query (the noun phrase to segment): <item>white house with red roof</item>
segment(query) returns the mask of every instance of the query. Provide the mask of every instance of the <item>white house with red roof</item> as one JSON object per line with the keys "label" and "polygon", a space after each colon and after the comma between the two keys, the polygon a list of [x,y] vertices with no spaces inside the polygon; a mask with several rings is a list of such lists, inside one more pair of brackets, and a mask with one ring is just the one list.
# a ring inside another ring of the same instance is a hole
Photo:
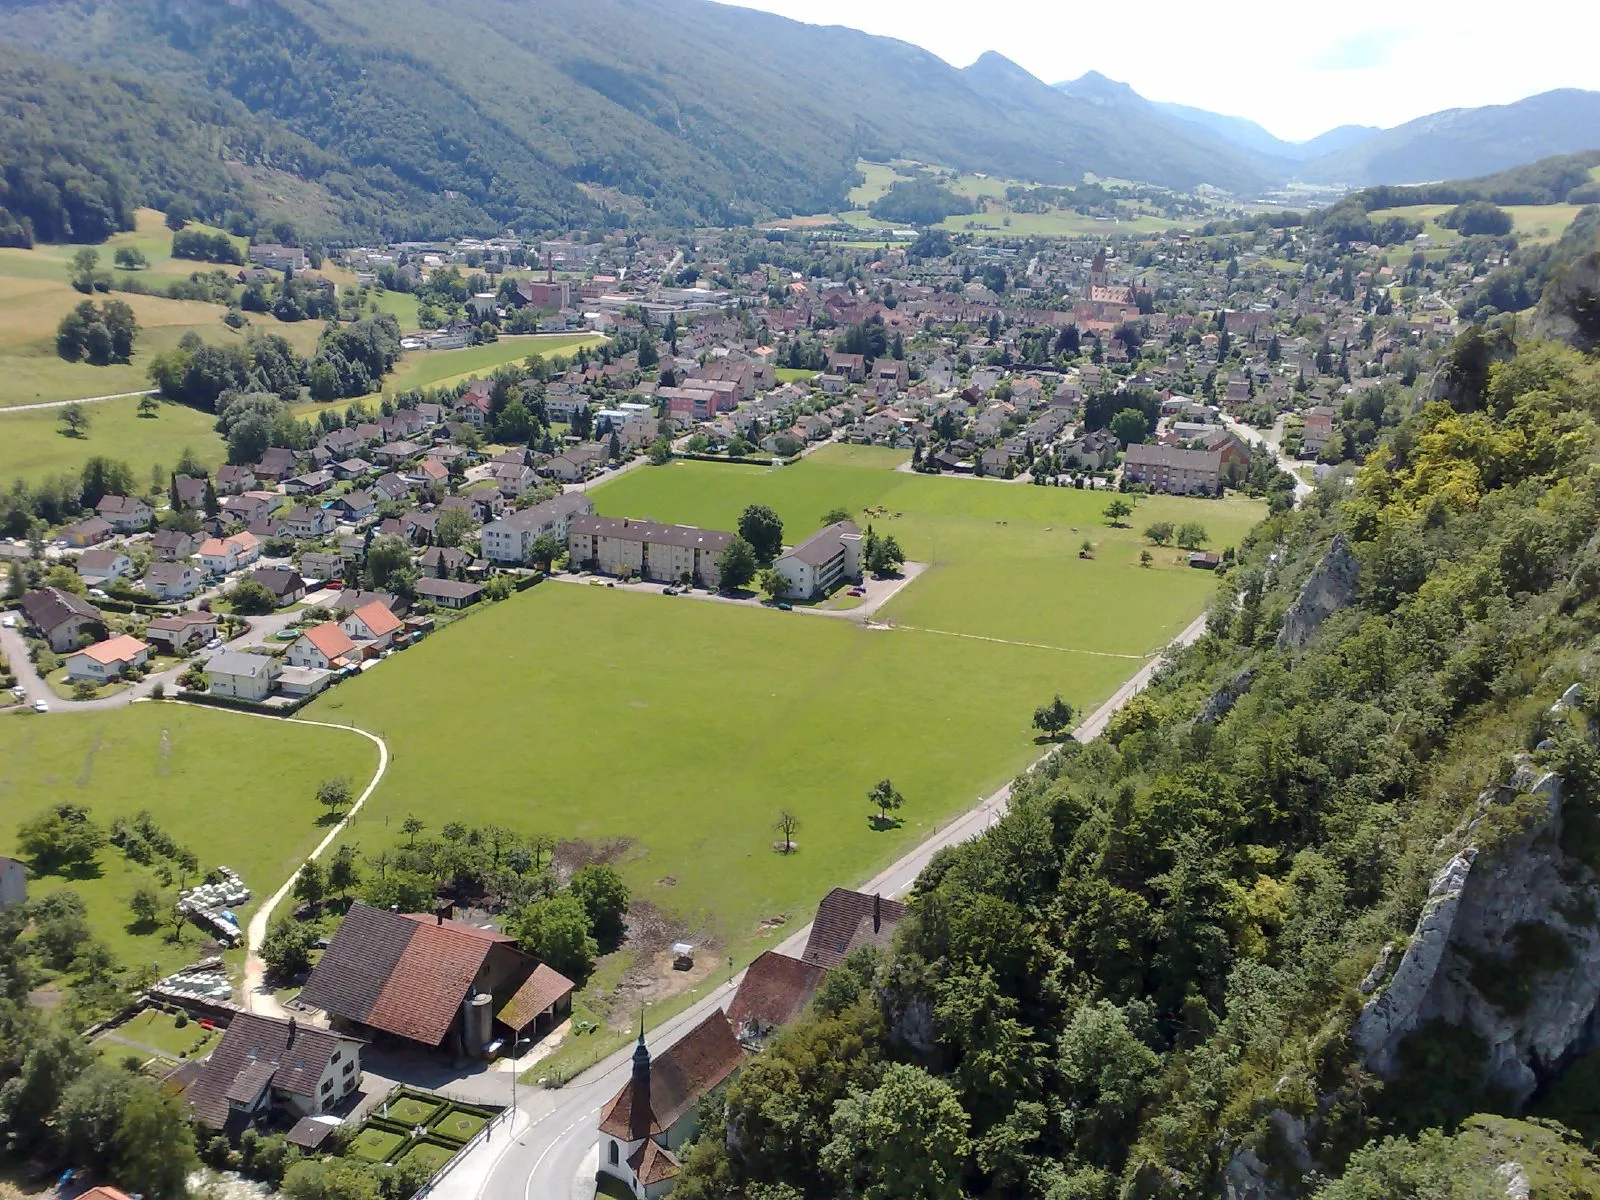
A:
{"label": "white house with red roof", "polygon": [[389,608],[379,601],[374,600],[354,610],[338,626],[346,636],[358,644],[360,649],[385,649],[391,645],[395,634],[403,628],[403,623]]}
{"label": "white house with red roof", "polygon": [[67,678],[74,681],[81,680],[102,683],[120,678],[128,669],[142,667],[147,663],[153,649],[151,645],[130,635],[122,634],[91,645],[67,658]]}
{"label": "white house with red roof", "polygon": [[285,657],[291,666],[335,670],[359,659],[356,644],[337,622],[326,621],[305,631],[302,635],[290,644]]}

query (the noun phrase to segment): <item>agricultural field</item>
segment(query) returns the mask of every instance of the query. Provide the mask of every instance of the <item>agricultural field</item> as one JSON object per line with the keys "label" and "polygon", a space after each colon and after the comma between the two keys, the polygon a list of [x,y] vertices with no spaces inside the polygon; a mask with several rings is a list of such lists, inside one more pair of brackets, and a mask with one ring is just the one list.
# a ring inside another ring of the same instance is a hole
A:
{"label": "agricultural field", "polygon": [[[1523,242],[1536,243],[1555,241],[1560,238],[1582,207],[1563,203],[1547,205],[1500,205],[1512,217],[1514,234]],[[1462,237],[1458,231],[1439,225],[1437,219],[1456,206],[1446,204],[1404,206],[1372,211],[1369,215],[1372,220],[1379,221],[1395,216],[1424,223],[1424,231],[1436,245],[1457,241]]]}
{"label": "agricultural field", "polygon": [[1058,209],[1045,213],[1013,213],[1000,204],[990,203],[982,212],[948,217],[938,227],[951,232],[974,232],[981,235],[1058,237],[1095,236],[1106,237],[1165,232],[1172,229],[1189,227],[1193,223],[1152,215],[1143,215],[1127,220],[1091,217],[1071,210]]}
{"label": "agricultural field", "polygon": [[594,334],[505,335],[495,342],[453,350],[407,352],[384,382],[385,392],[394,393],[413,389],[447,387],[472,377],[485,375],[500,365],[520,361],[532,355],[572,354],[581,344],[596,345],[606,339]]}
{"label": "agricultural field", "polygon": [[[343,774],[359,789],[376,769],[377,750],[368,740],[348,732],[293,724],[173,703],[142,703],[120,709],[39,717],[25,713],[0,719],[0,853],[15,854],[18,823],[60,800],[88,806],[99,824],[146,809],[176,843],[194,850],[204,871],[226,864],[240,873],[258,900],[276,889],[323,835],[326,814],[314,797],[320,781]],[[153,869],[132,862],[110,844],[100,849],[93,871],[79,877],[44,876],[29,883],[35,898],[66,884],[79,892],[87,905],[91,925],[122,963],[168,970],[193,960],[204,940],[198,928],[186,925],[181,944],[169,940],[170,925],[146,929],[130,922],[128,899],[140,884],[156,884]],[[175,886],[157,888],[169,902]],[[246,921],[254,902],[238,914]]]}
{"label": "agricultural field", "polygon": [[187,448],[212,468],[225,462],[225,446],[212,416],[188,406],[162,401],[154,417],[139,416],[137,398],[99,401],[84,407],[91,423],[81,438],[64,434],[60,408],[0,413],[0,484],[7,486],[17,477],[33,483],[46,476],[78,472],[89,458],[98,455],[127,462],[141,488],[149,483],[153,468],[163,467],[163,480]]}
{"label": "agricultural field", "polygon": [[[814,530],[827,508],[883,505],[892,515],[879,523],[931,569],[877,616],[894,628],[870,628],[850,620],[550,582],[461,621],[312,705],[308,716],[355,723],[384,735],[399,751],[362,824],[396,830],[409,813],[428,823],[499,821],[527,833],[625,847],[617,861],[637,899],[665,912],[691,940],[743,959],[781,937],[782,922],[802,920],[827,888],[864,879],[1039,755],[1029,722],[1034,706],[1058,692],[1079,709],[1099,703],[1203,608],[1214,586],[1210,576],[1174,565],[1170,550],[1153,570],[1138,567],[1135,532],[1104,527],[1105,494],[909,475],[889,469],[904,456],[842,448],[781,470],[687,463],[636,471],[594,492],[599,511],[730,527],[747,502],[772,503],[798,538]],[[1133,520],[1201,518],[1219,545],[1237,539],[1263,512],[1257,504],[1146,500]],[[887,775],[908,799],[898,828],[872,828],[866,790]],[[798,855],[774,855],[772,824],[781,806],[801,816]],[[1077,557],[1084,536],[1097,543],[1093,559]]]}

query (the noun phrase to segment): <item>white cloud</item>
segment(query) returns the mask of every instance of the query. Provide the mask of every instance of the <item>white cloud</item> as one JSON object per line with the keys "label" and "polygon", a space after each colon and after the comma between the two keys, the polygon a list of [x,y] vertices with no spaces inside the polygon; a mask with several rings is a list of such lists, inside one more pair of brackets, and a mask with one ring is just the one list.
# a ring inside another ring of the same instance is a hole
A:
{"label": "white cloud", "polygon": [[1566,0],[1529,10],[1478,0],[1457,0],[1445,9],[1367,5],[1334,8],[1240,0],[1222,6],[1160,0],[1108,5],[1063,4],[1053,0],[987,0],[980,6],[948,0],[742,0],[743,5],[818,24],[840,24],[917,43],[960,67],[992,48],[1050,83],[1092,70],[1129,83],[1148,98],[1175,101],[1256,120],[1280,137],[1303,140],[1338,124],[1394,125],[1444,108],[1504,103],[1557,87],[1600,88],[1600,6],[1584,0]]}

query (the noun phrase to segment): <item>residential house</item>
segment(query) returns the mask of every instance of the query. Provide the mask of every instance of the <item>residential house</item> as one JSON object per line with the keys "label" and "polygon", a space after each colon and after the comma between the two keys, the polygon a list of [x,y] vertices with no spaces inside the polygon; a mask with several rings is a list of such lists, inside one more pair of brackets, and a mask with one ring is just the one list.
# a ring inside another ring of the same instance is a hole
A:
{"label": "residential house", "polygon": [[509,499],[514,499],[535,486],[537,482],[535,473],[529,466],[519,463],[496,462],[488,465],[488,478],[494,483],[501,495]]}
{"label": "residential house", "polygon": [[1154,491],[1178,495],[1216,495],[1221,488],[1222,454],[1216,450],[1191,450],[1168,446],[1137,443],[1128,447],[1123,460],[1123,477],[1129,484],[1142,484]]}
{"label": "residential house", "polygon": [[1116,461],[1119,445],[1117,439],[1106,430],[1095,430],[1067,442],[1061,449],[1061,461],[1069,470],[1075,467],[1093,471],[1105,469]]}
{"label": "residential house", "polygon": [[377,498],[371,491],[357,490],[336,498],[332,503],[330,511],[340,520],[353,524],[358,524],[376,516],[378,504]]}
{"label": "residential house", "polygon": [[325,1011],[335,1024],[364,1034],[381,1033],[458,1055],[481,1057],[498,1031],[515,1038],[543,1035],[569,1015],[574,983],[519,949],[511,936],[439,915],[402,914],[357,902],[352,905],[300,994],[301,1003]]}
{"label": "residential house", "polygon": [[270,655],[245,653],[225,650],[213,656],[204,667],[211,694],[259,703],[268,699],[283,668],[279,659]]}
{"label": "residential house", "polygon": [[186,510],[203,510],[206,505],[206,496],[209,483],[208,478],[183,475],[173,477],[172,489],[176,494],[178,508]]}
{"label": "residential house", "polygon": [[204,585],[205,577],[199,568],[187,562],[159,561],[150,564],[141,582],[142,589],[150,595],[165,601],[180,601],[188,598],[201,590]]}
{"label": "residential house", "polygon": [[151,541],[152,552],[157,559],[164,562],[174,562],[186,559],[194,554],[200,543],[195,535],[179,530],[163,530],[154,534]]}
{"label": "residential house", "polygon": [[276,492],[253,490],[226,497],[220,502],[220,510],[225,519],[248,526],[270,517],[281,500]]}
{"label": "residential house", "polygon": [[130,635],[122,634],[91,645],[66,658],[67,678],[72,681],[83,680],[102,683],[120,678],[131,668],[143,667],[148,661],[153,649],[151,645]]}
{"label": "residential house", "polygon": [[568,538],[569,523],[573,517],[593,513],[593,501],[584,493],[563,493],[555,497],[520,511],[509,513],[482,526],[480,537],[482,552],[492,562],[521,565],[528,560],[533,544],[539,537],[548,535],[565,544]]}
{"label": "residential house", "polygon": [[478,601],[482,596],[485,589],[479,584],[449,579],[423,578],[418,579],[414,590],[419,598],[428,600],[440,607],[452,609],[463,609]]}
{"label": "residential house", "polygon": [[449,471],[447,466],[436,457],[428,456],[423,458],[403,475],[394,475],[392,478],[406,485],[398,495],[393,494],[393,488],[383,488],[383,481],[392,477],[387,475],[381,478],[376,486],[385,494],[385,499],[401,499],[408,494],[411,486],[422,488],[432,486],[443,487],[449,482]]}
{"label": "residential house", "polygon": [[568,552],[571,564],[611,575],[627,575],[673,582],[691,580],[711,589],[720,586],[719,558],[734,534],[688,526],[588,515],[574,516],[569,523]]}
{"label": "residential house", "polygon": [[176,655],[186,654],[215,636],[218,628],[218,617],[208,612],[182,611],[172,615],[155,618],[148,622],[145,632],[146,639],[165,648],[168,653]]}
{"label": "residential house", "polygon": [[306,550],[300,554],[299,569],[302,576],[308,580],[326,581],[342,577],[344,560],[341,554],[331,551]]}
{"label": "residential house", "polygon": [[98,516],[92,516],[64,528],[58,536],[60,541],[70,547],[86,547],[96,545],[108,539],[114,532],[113,526],[106,520]]}
{"label": "residential house", "polygon": [[396,615],[403,617],[408,609],[407,603],[394,593],[364,590],[353,588],[344,588],[338,592],[330,606],[337,619],[342,620],[344,616],[376,600]]}
{"label": "residential house", "polygon": [[890,395],[903,390],[909,385],[909,367],[905,361],[888,358],[880,358],[874,365],[872,376],[874,390],[880,395]]}
{"label": "residential house", "polygon": [[285,493],[292,496],[317,495],[329,489],[335,481],[334,471],[325,468],[313,471],[287,479],[282,485]]}
{"label": "residential house", "polygon": [[260,462],[253,467],[252,472],[257,479],[277,483],[298,474],[300,469],[299,459],[293,450],[282,447],[271,447],[264,453]]}
{"label": "residential house", "polygon": [[214,577],[224,575],[250,565],[260,558],[262,546],[261,540],[247,530],[224,538],[209,538],[199,547],[198,556],[201,567]]}
{"label": "residential house", "polygon": [[805,962],[830,969],[840,964],[855,950],[865,945],[873,945],[885,950],[889,945],[895,928],[907,913],[905,904],[876,894],[870,895],[835,887],[820,904],[802,958]]}
{"label": "residential house", "polygon": [[456,577],[473,562],[471,555],[464,550],[454,547],[429,546],[417,559],[417,565],[422,574],[435,578],[445,578]]}
{"label": "residential house", "polygon": [[638,1200],[656,1200],[670,1191],[681,1166],[675,1153],[698,1132],[698,1109],[706,1096],[729,1081],[742,1064],[744,1052],[726,1015],[719,1008],[652,1062],[642,1027],[634,1053],[631,1077],[601,1111],[599,1126],[599,1172],[624,1184]]}
{"label": "residential house", "polygon": [[255,489],[258,483],[256,476],[250,466],[240,465],[225,465],[218,468],[215,481],[215,488],[220,495],[233,495]]}
{"label": "residential house", "polygon": [[308,667],[324,670],[336,670],[355,660],[355,644],[336,622],[330,620],[310,628],[290,644],[285,657],[289,664],[298,667]]}
{"label": "residential house", "polygon": [[141,498],[117,495],[107,495],[102,497],[96,505],[96,514],[119,533],[133,533],[148,530],[153,520],[154,514],[150,505]]}
{"label": "residential house", "polygon": [[332,532],[337,523],[333,511],[314,505],[296,505],[290,509],[284,520],[285,526],[291,536],[303,539],[315,539],[323,537]]}
{"label": "residential house", "polygon": [[828,972],[825,967],[770,950],[762,953],[748,967],[727,1012],[728,1020],[740,1041],[748,1045],[761,1043],[770,1033],[787,1024],[804,1012]]}
{"label": "residential house", "polygon": [[775,565],[788,582],[787,597],[813,599],[825,596],[847,579],[860,579],[862,538],[859,528],[852,521],[842,521],[827,526],[777,558]]}
{"label": "residential house", "polygon": [[826,370],[827,374],[842,378],[852,383],[858,383],[864,381],[866,369],[864,356],[834,351],[829,354]]}
{"label": "residential house", "polygon": [[379,601],[374,600],[352,612],[342,620],[339,627],[348,637],[361,644],[362,650],[382,650],[391,646],[395,635],[402,627],[402,621]]}
{"label": "residential house", "polygon": [[457,400],[451,411],[453,419],[464,423],[481,432],[489,423],[491,416],[491,395],[493,386],[491,382],[486,380],[474,380],[467,389]]}
{"label": "residential house", "polygon": [[1332,437],[1334,426],[1334,410],[1329,406],[1313,406],[1307,411],[1302,434],[1303,454],[1308,457],[1315,457],[1319,455]]}
{"label": "residential house", "polygon": [[104,632],[105,624],[101,612],[87,600],[73,593],[51,587],[24,594],[19,603],[26,622],[58,654],[73,650],[84,636]]}
{"label": "residential house", "polygon": [[249,246],[247,253],[248,261],[270,271],[293,271],[297,273],[303,272],[309,263],[304,248],[268,243],[261,243]]}
{"label": "residential house", "polygon": [[360,1088],[362,1042],[296,1020],[245,1012],[232,1016],[218,1045],[208,1056],[184,1092],[197,1124],[232,1135],[276,1115],[297,1119],[329,1111]]}
{"label": "residential house", "polygon": [[305,581],[298,572],[289,567],[256,568],[249,576],[250,581],[260,585],[272,594],[276,607],[285,607],[304,599],[306,592]]}
{"label": "residential house", "polygon": [[373,453],[373,457],[382,465],[393,468],[421,455],[425,448],[411,441],[399,441],[380,446]]}
{"label": "residential house", "polygon": [[102,587],[121,578],[131,570],[132,562],[128,555],[119,549],[90,548],[83,551],[76,560],[75,567],[80,578],[90,587]]}

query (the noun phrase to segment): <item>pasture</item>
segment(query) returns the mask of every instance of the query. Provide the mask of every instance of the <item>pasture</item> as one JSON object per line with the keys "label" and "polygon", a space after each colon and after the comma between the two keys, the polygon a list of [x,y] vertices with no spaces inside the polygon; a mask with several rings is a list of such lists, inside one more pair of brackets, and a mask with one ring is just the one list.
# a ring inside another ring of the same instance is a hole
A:
{"label": "pasture", "polygon": [[77,473],[88,459],[96,455],[127,462],[141,491],[151,483],[153,467],[163,467],[163,495],[166,476],[187,448],[212,469],[225,462],[225,446],[210,415],[184,405],[162,401],[155,417],[140,417],[136,397],[98,402],[84,406],[91,423],[82,437],[71,437],[62,432],[60,408],[8,413],[0,409],[0,482],[7,486],[18,477],[31,483],[62,473]]}
{"label": "pasture", "polygon": [[[0,853],[16,854],[17,826],[51,804],[64,801],[88,806],[100,826],[145,809],[179,844],[195,851],[203,871],[227,864],[241,874],[255,897],[239,914],[243,923],[260,899],[277,888],[323,835],[325,813],[314,797],[320,781],[343,774],[359,791],[376,768],[377,750],[369,741],[352,733],[267,720],[169,702],[136,704],[122,709],[38,717],[27,713],[0,718]],[[69,880],[52,874],[29,881],[34,898],[66,885],[82,895],[95,931],[126,966],[154,963],[164,972],[195,958],[204,939],[198,928],[186,925],[181,944],[169,940],[170,924],[141,928],[128,913],[128,899],[141,884],[156,886],[165,907],[175,896],[175,885],[160,886],[151,867],[134,863],[113,845],[102,846],[93,869]]]}
{"label": "pasture", "polygon": [[[1512,217],[1514,234],[1524,243],[1553,242],[1561,237],[1582,206],[1561,203],[1548,205],[1500,205]],[[1375,210],[1368,215],[1374,222],[1397,216],[1410,220],[1423,222],[1424,231],[1436,246],[1460,240],[1461,233],[1438,224],[1438,219],[1456,206],[1447,204],[1423,204]]]}
{"label": "pasture", "polygon": [[581,345],[596,345],[606,339],[594,334],[537,334],[533,335],[505,335],[495,342],[452,350],[406,352],[393,372],[384,381],[385,392],[396,393],[413,389],[448,387],[471,377],[486,375],[496,367],[535,355],[571,354]]}
{"label": "pasture", "polygon": [[[617,861],[636,897],[669,915],[688,937],[742,959],[781,938],[782,921],[802,920],[831,885],[858,883],[1040,754],[1029,723],[1034,706],[1058,692],[1080,710],[1099,703],[1205,606],[1212,577],[1180,567],[1139,568],[1133,530],[1110,531],[1098,517],[1106,495],[910,475],[887,469],[904,455],[842,447],[781,470],[687,463],[635,471],[593,493],[601,512],[731,527],[747,502],[772,503],[797,538],[813,531],[828,508],[881,505],[905,515],[879,523],[933,568],[878,615],[896,628],[867,628],[850,620],[550,582],[460,621],[312,705],[310,717],[353,722],[386,736],[397,757],[352,836],[372,850],[413,813],[436,830],[448,821],[499,821],[529,834],[626,847]],[[1255,504],[1146,501],[1134,520],[1202,518],[1220,543],[1237,538],[1262,512]],[[873,828],[866,790],[887,775],[908,799],[898,828]],[[774,854],[772,823],[784,806],[800,815],[799,854]],[[1086,534],[1099,548],[1090,561],[1076,555]]]}

